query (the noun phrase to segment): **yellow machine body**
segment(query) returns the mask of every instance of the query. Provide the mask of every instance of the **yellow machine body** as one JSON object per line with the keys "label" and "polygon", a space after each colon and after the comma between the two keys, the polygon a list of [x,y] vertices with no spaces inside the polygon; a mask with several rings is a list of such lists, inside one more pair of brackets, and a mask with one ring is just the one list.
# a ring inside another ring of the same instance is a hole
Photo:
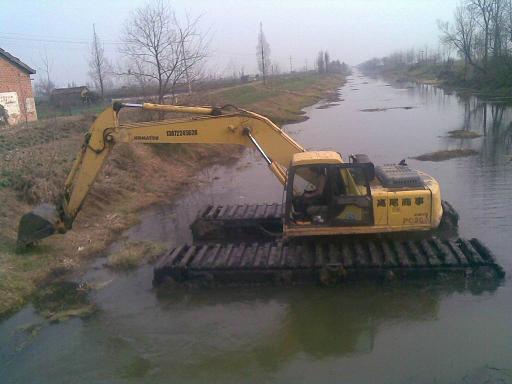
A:
{"label": "yellow machine body", "polygon": [[[86,136],[81,150],[78,154],[64,186],[63,199],[59,206],[52,208],[47,205],[21,217],[17,243],[24,245],[58,232],[63,233],[69,230],[96,178],[114,146],[117,142],[154,144],[199,143],[236,144],[254,148],[258,150],[277,179],[287,188],[286,213],[284,219],[284,235],[288,237],[378,233],[402,231],[417,231],[433,229],[439,225],[442,214],[440,190],[437,181],[428,175],[421,173],[423,183],[421,188],[387,188],[376,178],[372,178],[363,185],[352,174],[357,167],[344,162],[340,154],[332,151],[307,151],[266,117],[235,107],[223,108],[162,105],[148,103],[140,104],[127,104],[115,103],[97,117]],[[315,174],[307,169],[312,166],[325,166],[340,183],[345,184],[348,196],[335,196],[331,200],[334,212],[328,212],[329,220],[318,223],[313,220],[293,219],[293,200],[297,191],[293,190],[289,177],[298,174],[309,182],[315,182]],[[118,116],[122,108],[136,108],[147,110],[199,115],[180,119],[120,124]]]}
{"label": "yellow machine body", "polygon": [[[310,151],[293,155],[290,172],[296,167],[303,178],[310,180],[313,175],[306,175],[304,171],[299,171],[301,168],[306,169],[310,167],[327,166],[335,167],[340,165],[341,178],[347,187],[347,195],[364,197],[369,203],[371,222],[366,225],[362,225],[363,209],[356,204],[348,203],[339,215],[329,215],[332,219],[342,221],[343,225],[331,225],[327,222],[315,222],[311,220],[293,220],[292,215],[293,208],[287,201],[286,208],[284,230],[285,237],[294,237],[381,233],[411,231],[424,231],[437,228],[440,223],[443,213],[439,183],[428,174],[417,171],[423,183],[422,187],[385,187],[376,176],[367,181],[367,185],[358,182],[349,174],[350,166],[345,163],[339,153],[331,151]],[[293,199],[293,191],[290,187],[290,192],[287,196],[287,200]],[[358,225],[349,225],[351,220]],[[288,181],[293,184],[293,179]]]}

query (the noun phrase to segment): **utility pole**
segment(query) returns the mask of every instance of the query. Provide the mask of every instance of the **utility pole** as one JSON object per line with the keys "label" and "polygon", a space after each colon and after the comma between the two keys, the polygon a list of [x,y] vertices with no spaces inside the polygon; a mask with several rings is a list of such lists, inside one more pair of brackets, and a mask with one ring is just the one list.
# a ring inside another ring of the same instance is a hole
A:
{"label": "utility pole", "polygon": [[292,61],[292,57],[290,54],[289,58],[290,68],[290,73],[294,72],[293,71]]}

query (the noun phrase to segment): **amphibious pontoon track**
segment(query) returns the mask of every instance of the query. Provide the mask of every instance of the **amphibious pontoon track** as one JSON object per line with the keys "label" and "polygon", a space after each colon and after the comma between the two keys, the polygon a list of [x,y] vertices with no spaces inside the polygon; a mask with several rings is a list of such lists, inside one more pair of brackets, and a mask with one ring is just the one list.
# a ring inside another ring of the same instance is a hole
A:
{"label": "amphibious pontoon track", "polygon": [[275,203],[273,204],[259,204],[214,206],[210,205],[198,215],[196,219],[191,225],[194,241],[203,241],[232,238],[233,239],[238,239],[242,238],[246,240],[254,239],[259,240],[282,232],[282,226],[283,208],[282,204]]}
{"label": "amphibious pontoon track", "polygon": [[436,238],[426,240],[408,241],[390,240],[368,241],[320,241],[285,244],[279,241],[244,243],[216,243],[201,245],[185,245],[171,250],[159,259],[154,268],[154,286],[169,280],[176,282],[192,282],[229,284],[274,283],[296,283],[316,281],[323,283],[334,283],[348,279],[381,278],[399,278],[412,276],[452,275],[469,276],[476,275],[489,278],[502,278],[505,272],[496,262],[490,251],[477,239],[443,240]]}
{"label": "amphibious pontoon track", "polygon": [[[217,206],[209,205],[202,211],[198,215],[196,219],[191,225],[194,242],[215,241],[219,240],[224,241],[232,239],[255,240],[274,238],[282,233],[283,204],[274,203],[274,204],[221,205]],[[443,216],[441,225],[441,229],[446,232],[452,231],[457,228],[459,216],[453,207],[447,201],[442,201],[443,211]]]}

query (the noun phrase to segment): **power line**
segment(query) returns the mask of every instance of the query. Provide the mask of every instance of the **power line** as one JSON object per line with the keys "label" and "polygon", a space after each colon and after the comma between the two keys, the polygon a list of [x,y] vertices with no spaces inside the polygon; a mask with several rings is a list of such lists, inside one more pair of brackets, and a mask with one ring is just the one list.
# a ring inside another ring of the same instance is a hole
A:
{"label": "power line", "polygon": [[[53,38],[24,37],[20,36],[15,37],[11,36],[3,36],[6,34],[2,32],[0,35],[0,39],[3,39],[19,41],[31,41],[51,43],[68,44],[74,44],[89,45],[91,41],[85,40],[69,40]],[[103,44],[112,44],[114,45],[123,44],[122,42],[110,41],[102,41]]]}
{"label": "power line", "polygon": [[[67,39],[62,39],[55,37],[49,36],[45,36],[41,35],[41,37],[22,33],[0,32],[0,40],[25,41],[43,42],[47,43],[60,44],[85,45],[90,45],[92,41],[76,39],[71,40]],[[221,55],[240,56],[254,56],[254,53],[242,52],[233,52],[218,50],[214,50],[214,53]],[[101,44],[117,45],[125,44],[120,41],[106,41],[102,39]],[[17,35],[15,36],[4,36],[6,35]]]}

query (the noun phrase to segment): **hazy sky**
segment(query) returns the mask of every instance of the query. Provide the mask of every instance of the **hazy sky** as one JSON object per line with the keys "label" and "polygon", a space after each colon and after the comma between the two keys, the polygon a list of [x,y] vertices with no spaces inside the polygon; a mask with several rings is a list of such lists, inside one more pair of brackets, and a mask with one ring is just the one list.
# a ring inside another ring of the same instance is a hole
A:
{"label": "hazy sky", "polygon": [[[332,58],[355,64],[375,56],[383,56],[394,50],[415,47],[422,48],[428,45],[432,48],[438,48],[438,34],[436,19],[451,20],[453,11],[459,0],[377,0],[316,1],[296,0],[271,1],[227,0],[221,1],[201,0],[178,0],[169,2],[179,16],[188,13],[193,16],[203,15],[202,27],[211,31],[212,38],[209,70],[219,74],[230,75],[233,67],[244,68],[245,73],[256,73],[255,51],[259,22],[263,22],[263,28],[271,49],[271,59],[278,62],[282,72],[290,69],[289,56],[295,68],[304,67],[307,62],[310,69],[318,50],[328,50]],[[10,52],[37,70],[41,68],[41,57],[46,51],[53,64],[53,76],[60,87],[74,80],[78,84],[88,81],[89,42],[92,36],[92,24],[95,23],[97,32],[105,44],[106,54],[114,64],[119,60],[119,42],[124,23],[132,10],[146,3],[146,0],[70,0],[66,1],[20,0],[0,0],[0,47]]]}

